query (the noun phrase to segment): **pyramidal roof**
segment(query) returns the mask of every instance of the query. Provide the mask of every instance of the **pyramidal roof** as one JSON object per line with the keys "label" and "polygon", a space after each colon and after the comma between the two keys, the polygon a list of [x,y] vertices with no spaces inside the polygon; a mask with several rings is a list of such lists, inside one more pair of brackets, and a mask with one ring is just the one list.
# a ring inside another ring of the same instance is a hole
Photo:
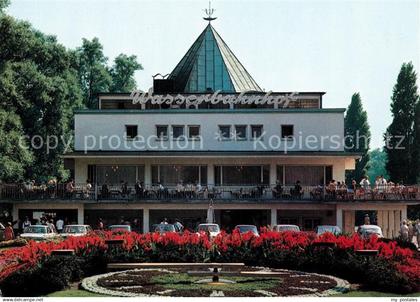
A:
{"label": "pyramidal roof", "polygon": [[209,23],[181,60],[170,74],[168,78],[174,81],[174,87],[176,91],[187,93],[196,93],[220,90],[224,92],[261,91],[262,90],[240,62],[213,27]]}

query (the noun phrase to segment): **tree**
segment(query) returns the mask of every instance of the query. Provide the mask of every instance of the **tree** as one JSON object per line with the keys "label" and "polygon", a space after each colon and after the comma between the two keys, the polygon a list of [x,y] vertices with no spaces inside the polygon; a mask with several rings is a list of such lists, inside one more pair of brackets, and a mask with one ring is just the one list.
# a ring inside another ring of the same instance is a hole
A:
{"label": "tree", "polygon": [[2,15],[4,11],[4,9],[8,7],[10,4],[10,0],[0,0],[0,15]]}
{"label": "tree", "polygon": [[389,177],[385,167],[387,159],[387,153],[381,149],[377,148],[369,152],[369,161],[368,166],[369,166],[367,174],[372,184],[373,183],[374,183],[376,176],[383,175],[385,179],[388,179]]}
{"label": "tree", "polygon": [[[56,41],[55,37],[45,35],[31,27],[30,23],[18,21],[8,16],[2,16],[0,20],[0,70],[0,108],[15,117],[20,118],[23,134],[29,137],[31,141],[29,149],[33,156],[33,162],[21,161],[25,171],[25,177],[44,181],[48,176],[55,176],[59,178],[66,178],[66,173],[61,156],[64,152],[65,140],[71,133],[71,126],[74,109],[82,108],[82,94],[78,83],[76,69],[74,69],[75,58],[73,53],[68,51]],[[2,135],[6,135],[6,130],[0,129]],[[46,145],[49,140],[50,146]]]}
{"label": "tree", "polygon": [[28,165],[32,163],[33,159],[31,151],[27,147],[27,143],[24,136],[20,119],[15,113],[6,111],[0,108],[0,179],[4,181],[15,181],[24,180],[25,170]]}
{"label": "tree", "polygon": [[143,69],[142,65],[137,62],[137,57],[134,55],[128,56],[124,54],[120,54],[114,59],[114,64],[110,70],[110,74],[112,78],[111,92],[130,92],[136,88],[136,82],[134,76],[135,71]]}
{"label": "tree", "polygon": [[393,120],[387,129],[384,137],[385,143],[385,150],[387,153],[388,159],[386,167],[391,179],[395,182],[415,183],[416,163],[417,159],[413,159],[414,145],[414,132],[415,110],[416,105],[419,99],[416,83],[417,77],[411,62],[402,65],[397,81],[393,89],[393,94],[391,98],[391,109]]}
{"label": "tree", "polygon": [[96,109],[96,94],[102,92],[109,92],[112,83],[112,79],[108,71],[106,63],[108,59],[103,55],[103,47],[97,38],[95,38],[90,41],[86,39],[82,39],[82,46],[77,49],[76,53],[78,57],[78,71],[80,84],[83,92],[86,107],[92,109]]}
{"label": "tree", "polygon": [[413,163],[413,174],[412,176],[415,181],[415,183],[420,183],[420,100],[417,102],[415,114],[414,131],[413,153],[412,157],[414,162]]}
{"label": "tree", "polygon": [[359,93],[355,93],[352,97],[351,102],[347,110],[344,123],[345,127],[346,142],[346,150],[350,152],[356,152],[361,154],[361,158],[356,160],[355,170],[346,171],[346,180],[349,184],[352,179],[360,180],[367,172],[369,159],[370,129],[368,122],[367,112],[363,108],[361,98]]}

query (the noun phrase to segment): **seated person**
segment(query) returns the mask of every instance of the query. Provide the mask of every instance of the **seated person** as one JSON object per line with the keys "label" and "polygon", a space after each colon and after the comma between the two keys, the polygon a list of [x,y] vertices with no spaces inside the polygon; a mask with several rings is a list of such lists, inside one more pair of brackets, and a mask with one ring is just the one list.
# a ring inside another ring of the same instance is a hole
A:
{"label": "seated person", "polygon": [[278,180],[277,179],[275,187],[272,189],[273,197],[276,198],[280,198],[282,196],[283,190],[282,186]]}
{"label": "seated person", "polygon": [[303,197],[303,189],[301,185],[299,180],[297,180],[294,187],[290,191],[291,196],[294,197],[299,198],[299,199]]}
{"label": "seated person", "polygon": [[144,186],[143,182],[141,182],[137,181],[135,185],[135,189],[136,195],[139,199],[140,198],[144,197],[144,191],[145,193]]}

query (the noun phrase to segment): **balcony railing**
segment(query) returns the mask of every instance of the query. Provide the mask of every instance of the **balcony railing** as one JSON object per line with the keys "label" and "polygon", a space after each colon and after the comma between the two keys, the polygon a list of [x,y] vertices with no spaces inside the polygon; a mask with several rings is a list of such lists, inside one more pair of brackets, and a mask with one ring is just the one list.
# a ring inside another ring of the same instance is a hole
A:
{"label": "balcony railing", "polygon": [[133,201],[159,201],[210,200],[276,201],[298,200],[307,201],[413,201],[420,201],[420,185],[402,186],[391,185],[376,187],[358,187],[354,190],[343,188],[334,188],[319,186],[303,186],[299,188],[294,186],[254,185],[222,186],[203,187],[199,188],[190,184],[184,187],[170,186],[165,187],[153,186],[146,186],[142,188],[131,186],[111,185],[104,187],[84,183],[71,185],[65,184],[30,186],[19,184],[0,184],[0,200],[68,200],[105,201],[110,200]]}

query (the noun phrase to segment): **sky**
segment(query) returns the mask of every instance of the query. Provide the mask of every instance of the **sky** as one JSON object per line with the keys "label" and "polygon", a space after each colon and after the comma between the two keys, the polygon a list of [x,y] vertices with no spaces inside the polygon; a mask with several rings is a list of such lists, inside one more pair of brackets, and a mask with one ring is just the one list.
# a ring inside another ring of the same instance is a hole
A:
{"label": "sky", "polygon": [[[307,0],[279,1],[257,0],[216,0],[211,2],[217,18],[212,24],[255,80],[265,91],[325,91],[323,106],[327,108],[346,108],[349,104],[353,93],[359,92],[368,115],[372,135],[371,148],[383,147],[382,135],[392,119],[390,111],[390,98],[402,63],[412,61],[416,70],[420,71],[420,1],[397,0],[393,1],[381,1],[365,0],[355,1],[333,0],[329,1]],[[90,39],[98,37],[110,62],[120,53],[135,54],[145,69],[136,73],[136,79],[140,89],[145,90],[152,86],[152,75],[170,73],[207,24],[202,18],[209,3],[205,0],[178,1],[172,0],[12,0],[12,4],[7,11],[12,16],[32,23],[34,27],[45,33],[55,35],[60,43],[69,48],[75,48],[81,45],[82,38]]]}

